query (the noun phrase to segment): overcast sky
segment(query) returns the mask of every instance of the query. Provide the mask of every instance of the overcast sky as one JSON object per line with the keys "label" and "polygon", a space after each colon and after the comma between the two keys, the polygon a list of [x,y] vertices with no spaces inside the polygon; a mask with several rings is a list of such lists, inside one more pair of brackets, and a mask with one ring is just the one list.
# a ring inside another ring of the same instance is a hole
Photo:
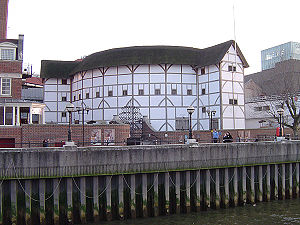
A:
{"label": "overcast sky", "polygon": [[299,16],[300,0],[183,0],[154,0],[148,1],[136,0],[23,0],[9,0],[8,23],[8,38],[17,39],[19,34],[24,34],[24,65],[32,64],[34,73],[39,75],[41,60],[75,60],[84,56],[103,50],[120,47],[147,45],[164,45],[185,46],[199,48],[206,48],[230,40],[234,39],[234,33],[233,4],[235,14],[236,40],[250,66],[245,73],[250,74],[261,70],[260,55],[261,50],[291,41],[300,42]]}

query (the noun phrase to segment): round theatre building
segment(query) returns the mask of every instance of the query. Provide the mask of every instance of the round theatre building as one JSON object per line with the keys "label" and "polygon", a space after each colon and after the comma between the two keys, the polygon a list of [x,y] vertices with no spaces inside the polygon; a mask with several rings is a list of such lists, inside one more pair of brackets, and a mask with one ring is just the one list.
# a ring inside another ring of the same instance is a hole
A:
{"label": "round theatre building", "polygon": [[[241,51],[234,41],[229,41],[204,49],[199,49],[188,47],[166,46],[149,46],[131,47],[112,49],[95,53],[77,61],[65,61],[43,60],[41,67],[41,77],[45,79],[44,94],[44,101],[46,105],[45,118],[46,123],[67,123],[69,118],[65,110],[66,104],[71,102],[78,107],[88,107],[89,111],[84,116],[84,122],[92,121],[99,123],[111,121],[116,114],[120,116],[129,111],[137,113],[141,116],[147,116],[153,128],[159,131],[170,131],[186,129],[188,122],[187,107],[192,106],[196,109],[192,115],[192,128],[199,130],[208,130],[212,124],[216,129],[245,129],[244,84],[244,70],[248,65]],[[74,113],[73,119],[82,122],[82,113]],[[213,110],[217,111],[211,121],[207,112]]]}

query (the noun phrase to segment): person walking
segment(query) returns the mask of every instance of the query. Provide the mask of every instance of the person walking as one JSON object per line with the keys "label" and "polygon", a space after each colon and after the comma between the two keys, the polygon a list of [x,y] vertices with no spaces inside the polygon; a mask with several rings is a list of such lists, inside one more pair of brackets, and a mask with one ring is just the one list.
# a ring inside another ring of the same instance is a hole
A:
{"label": "person walking", "polygon": [[212,137],[213,135],[213,143],[218,143],[219,142],[219,138],[221,134],[221,132],[218,132],[215,128],[213,131]]}

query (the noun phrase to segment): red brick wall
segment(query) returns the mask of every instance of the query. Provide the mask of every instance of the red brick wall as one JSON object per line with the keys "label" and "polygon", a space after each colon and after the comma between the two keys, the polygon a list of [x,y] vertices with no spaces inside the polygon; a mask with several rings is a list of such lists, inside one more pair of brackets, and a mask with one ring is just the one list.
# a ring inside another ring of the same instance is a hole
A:
{"label": "red brick wall", "polygon": [[7,37],[7,23],[8,7],[8,0],[1,0],[0,3],[0,39],[6,39]]}
{"label": "red brick wall", "polygon": [[22,72],[22,61],[11,61],[3,60],[5,61],[0,60],[0,72],[3,73],[17,73],[21,74]]}

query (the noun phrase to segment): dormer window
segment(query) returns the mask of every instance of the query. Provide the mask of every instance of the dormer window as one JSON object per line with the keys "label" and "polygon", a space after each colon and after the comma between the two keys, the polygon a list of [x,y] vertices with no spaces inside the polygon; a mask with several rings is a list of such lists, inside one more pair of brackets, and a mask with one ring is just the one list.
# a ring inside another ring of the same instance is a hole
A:
{"label": "dormer window", "polygon": [[13,44],[8,42],[5,42],[0,44],[0,60],[16,60],[16,52],[17,46]]}

